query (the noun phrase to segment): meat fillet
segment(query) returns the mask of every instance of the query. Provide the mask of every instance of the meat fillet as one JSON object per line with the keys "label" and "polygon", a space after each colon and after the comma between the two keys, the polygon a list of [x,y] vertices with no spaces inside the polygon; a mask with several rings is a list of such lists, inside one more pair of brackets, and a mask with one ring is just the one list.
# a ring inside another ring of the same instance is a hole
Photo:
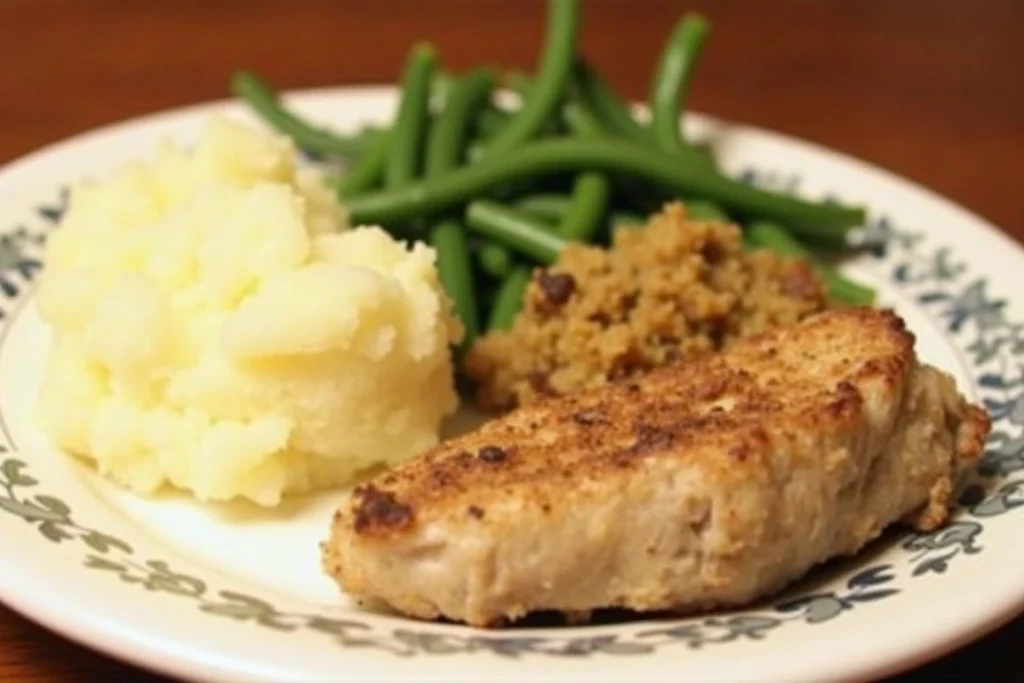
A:
{"label": "meat fillet", "polygon": [[427,619],[444,617],[480,626],[500,625],[539,609],[576,613],[601,608],[689,612],[743,604],[778,590],[826,559],[855,553],[892,523],[903,519],[927,531],[944,522],[956,478],[978,458],[990,425],[988,416],[959,395],[951,377],[916,360],[913,337],[894,313],[867,309],[831,311],[735,344],[730,350],[652,372],[646,376],[573,395],[537,402],[493,421],[357,488],[335,516],[329,540],[323,546],[325,568],[349,594],[379,598],[407,615]]}

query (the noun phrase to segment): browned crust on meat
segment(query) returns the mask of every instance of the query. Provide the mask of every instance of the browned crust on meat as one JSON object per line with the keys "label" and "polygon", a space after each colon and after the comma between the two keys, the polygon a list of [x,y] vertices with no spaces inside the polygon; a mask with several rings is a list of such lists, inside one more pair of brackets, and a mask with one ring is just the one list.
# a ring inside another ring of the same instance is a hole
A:
{"label": "browned crust on meat", "polygon": [[357,502],[355,509],[353,525],[355,530],[359,533],[366,534],[384,530],[399,530],[409,527],[413,522],[413,510],[409,505],[399,502],[392,492],[382,491],[372,484],[356,487],[354,494]]}
{"label": "browned crust on meat", "polygon": [[[956,443],[956,453],[959,458],[959,469],[964,469],[973,465],[980,457],[984,449],[984,444],[991,427],[991,418],[985,411],[973,404],[966,407],[966,414],[955,435]],[[919,530],[925,532],[935,530],[948,520],[955,486],[955,472],[950,475],[938,480],[930,491],[928,502],[916,517],[909,521]]]}
{"label": "browned crust on meat", "polygon": [[[855,429],[862,412],[863,397],[856,386],[874,385],[891,392],[903,387],[915,364],[913,337],[899,317],[889,311],[847,309],[823,313],[793,327],[779,328],[738,343],[726,354],[709,355],[635,379],[560,398],[544,399],[489,423],[474,434],[443,443],[425,455],[376,479],[373,484],[356,491],[349,508],[356,535],[381,538],[410,532],[430,514],[441,514],[454,507],[464,514],[472,505],[486,521],[488,504],[494,495],[515,492],[522,503],[544,510],[557,502],[559,479],[580,482],[630,471],[658,458],[697,458],[709,481],[716,486],[764,475],[769,469],[767,432],[797,435],[805,431],[826,434]],[[978,453],[986,431],[981,422],[984,413],[976,410],[976,422],[961,438],[964,453]],[[950,493],[941,485],[920,521],[925,526],[937,518]],[[790,335],[799,335],[800,344],[786,343]]]}

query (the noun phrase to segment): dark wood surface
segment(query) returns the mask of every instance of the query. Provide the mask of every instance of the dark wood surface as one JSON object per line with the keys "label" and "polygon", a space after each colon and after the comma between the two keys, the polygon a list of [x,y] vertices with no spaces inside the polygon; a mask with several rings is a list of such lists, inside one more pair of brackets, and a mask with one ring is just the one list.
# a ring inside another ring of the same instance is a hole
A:
{"label": "dark wood surface", "polygon": [[[1024,239],[1024,2],[1019,0],[726,0],[677,2],[666,0],[588,0],[582,48],[625,95],[644,98],[650,69],[675,16],[690,8],[702,9],[715,27],[690,99],[695,109],[800,136],[861,157],[924,184],[977,212],[1020,240]],[[224,96],[227,77],[238,66],[254,66],[282,88],[393,81],[412,40],[431,38],[452,68],[484,62],[531,67],[540,39],[544,6],[536,0],[396,0],[312,2],[0,0],[0,164],[78,131],[152,111]],[[0,680],[11,683],[38,681],[155,680],[62,640],[0,607]],[[1020,620],[975,644],[899,679],[908,682],[970,678],[989,681],[1024,680],[1024,622]],[[969,604],[969,594],[948,597]]]}

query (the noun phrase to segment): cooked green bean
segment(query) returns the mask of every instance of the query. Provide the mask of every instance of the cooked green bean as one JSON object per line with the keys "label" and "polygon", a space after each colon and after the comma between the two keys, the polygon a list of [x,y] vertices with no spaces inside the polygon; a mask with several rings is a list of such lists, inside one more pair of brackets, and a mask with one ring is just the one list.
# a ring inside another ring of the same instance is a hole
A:
{"label": "cooked green bean", "polygon": [[438,277],[452,301],[456,313],[464,328],[464,334],[458,350],[463,353],[470,348],[477,335],[479,326],[478,319],[477,303],[465,231],[457,220],[445,220],[434,226],[430,233],[430,242],[436,253]]}
{"label": "cooked green bean", "polygon": [[715,155],[714,146],[709,142],[698,142],[690,145],[695,152],[704,158],[704,161],[707,166],[714,169],[718,169],[718,161]]}
{"label": "cooked green bean", "polygon": [[569,101],[563,106],[562,117],[569,131],[574,135],[581,138],[595,138],[601,136],[605,133],[604,125],[592,110],[580,101]]}
{"label": "cooked green bean", "polygon": [[231,80],[231,90],[238,97],[244,100],[264,119],[279,132],[288,136],[301,148],[311,152],[344,157],[356,156],[366,151],[373,141],[372,135],[364,134],[353,136],[342,136],[322,128],[314,127],[286,109],[280,102],[277,94],[271,86],[251,71],[239,71],[234,74]]}
{"label": "cooked green bean", "polygon": [[565,245],[564,240],[528,216],[496,202],[485,200],[475,200],[468,205],[465,216],[466,226],[481,235],[545,265],[552,263]]}
{"label": "cooked green bean", "polygon": [[492,242],[488,242],[480,246],[477,254],[479,263],[482,270],[489,275],[496,278],[503,278],[509,274],[513,267],[513,259],[509,251],[504,247],[498,244]]}
{"label": "cooked green bean", "polygon": [[428,121],[431,78],[437,63],[436,51],[429,45],[419,44],[412,48],[407,59],[402,85],[402,94],[391,135],[392,139],[385,170],[385,186],[392,189],[399,188],[413,181],[417,177],[422,149],[422,144]]}
{"label": "cooked green bean", "polygon": [[596,173],[583,173],[577,177],[573,190],[570,209],[563,217],[558,226],[558,233],[564,240],[587,243],[593,241],[608,209],[609,199],[609,184],[603,175]]}
{"label": "cooked green bean", "polygon": [[690,81],[707,37],[709,28],[705,19],[697,14],[689,14],[679,21],[666,44],[651,84],[649,103],[652,114],[651,129],[658,145],[666,151],[676,153],[690,162],[707,163],[707,159],[686,143],[681,134],[680,112],[685,109],[685,101]]}
{"label": "cooked green bean", "polygon": [[654,141],[651,133],[634,119],[627,106],[593,68],[583,61],[577,61],[574,70],[574,83],[582,98],[595,112],[605,125],[622,137],[644,144],[650,144]]}
{"label": "cooked green bean", "polygon": [[[594,172],[580,173],[575,180],[571,198],[571,205],[561,219],[557,229],[558,234],[568,241],[588,243],[594,239],[603,218],[608,208],[610,193],[609,183],[602,174]],[[573,97],[563,107],[563,117],[571,133],[581,138],[594,139],[604,134],[604,126],[583,100]]]}
{"label": "cooked green bean", "polygon": [[505,83],[508,88],[519,96],[521,104],[528,97],[533,87],[533,80],[529,75],[521,71],[516,70],[505,73]]}
{"label": "cooked green bean", "polygon": [[343,201],[371,190],[378,186],[381,182],[391,143],[391,131],[383,133],[374,140],[372,145],[342,176],[338,185],[338,194]]}
{"label": "cooked green bean", "polygon": [[525,294],[532,275],[531,270],[524,266],[518,266],[504,279],[493,303],[488,321],[488,331],[507,330],[511,328],[517,315],[521,309]]}
{"label": "cooked green bean", "polygon": [[475,129],[477,134],[484,139],[491,138],[499,132],[508,122],[510,118],[510,114],[503,110],[492,106],[484,108],[479,112],[475,124]]}
{"label": "cooked green bean", "polygon": [[[520,71],[514,71],[506,74],[505,80],[510,89],[520,97],[520,104],[528,98],[533,86],[533,79],[528,75]],[[564,109],[561,117],[555,116],[550,117],[543,123],[534,136],[534,138],[549,135],[557,135],[563,133],[562,119],[566,118],[565,117]]]}
{"label": "cooked green bean", "polygon": [[[524,197],[515,202],[514,207],[519,211],[539,221],[546,222],[560,223],[572,207],[572,198],[566,195],[558,194],[536,194]],[[613,225],[619,222],[634,224],[646,224],[646,219],[643,215],[625,211],[616,211],[611,213],[608,222]]]}
{"label": "cooked green bean", "polygon": [[875,292],[845,278],[836,271],[814,258],[810,251],[787,233],[781,226],[765,221],[758,221],[746,226],[744,233],[745,240],[752,246],[767,248],[782,255],[796,257],[807,260],[823,279],[828,290],[829,296],[838,301],[853,305],[871,305],[875,299]]}
{"label": "cooked green bean", "polygon": [[534,137],[555,111],[562,97],[569,79],[575,54],[579,20],[579,0],[549,0],[548,7],[547,32],[539,72],[528,97],[509,122],[484,148],[484,157],[494,158],[511,151]]}
{"label": "cooked green bean", "polygon": [[690,200],[685,202],[686,213],[688,217],[696,220],[719,221],[728,221],[729,217],[720,207],[713,203],[699,200]]}
{"label": "cooked green bean", "polygon": [[720,204],[723,209],[779,221],[796,231],[844,233],[849,228],[863,223],[866,214],[863,209],[831,203],[815,203],[757,188],[721,175],[711,170],[680,164],[673,155],[620,140],[604,139],[556,139],[528,143],[499,157],[490,157],[435,179],[414,183],[404,187],[350,198],[347,204],[353,224],[387,224],[450,210],[503,184],[531,177],[585,170],[592,170],[634,175],[684,196],[700,196]]}
{"label": "cooked green bean", "polygon": [[536,219],[556,222],[561,221],[570,208],[572,203],[570,197],[560,194],[537,194],[527,196],[519,200],[515,204],[516,209]]}
{"label": "cooked green bean", "polygon": [[450,88],[444,107],[436,119],[428,137],[425,165],[427,178],[435,177],[456,167],[459,163],[467,132],[475,112],[489,99],[495,78],[492,70],[485,68],[477,69],[458,79]]}
{"label": "cooked green bean", "polygon": [[[435,178],[457,167],[467,136],[467,130],[474,114],[488,99],[494,83],[494,73],[488,69],[477,69],[451,83],[442,109],[430,131],[426,152],[425,171],[426,178]],[[478,308],[468,244],[464,228],[457,219],[448,218],[435,225],[430,232],[430,240],[436,251],[439,277],[465,330],[458,353],[463,355],[472,345],[479,331]]]}
{"label": "cooked green bean", "polygon": [[449,71],[441,69],[436,69],[430,79],[431,83],[430,104],[431,108],[442,109],[446,104],[452,90],[459,79]]}

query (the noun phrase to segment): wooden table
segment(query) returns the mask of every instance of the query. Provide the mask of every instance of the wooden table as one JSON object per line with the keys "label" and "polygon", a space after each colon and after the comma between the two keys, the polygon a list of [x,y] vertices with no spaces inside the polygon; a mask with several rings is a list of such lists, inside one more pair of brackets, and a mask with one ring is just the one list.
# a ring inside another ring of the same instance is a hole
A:
{"label": "wooden table", "polygon": [[[1019,0],[730,0],[675,2],[665,0],[588,0],[583,49],[627,96],[644,98],[650,68],[673,19],[688,8],[702,9],[714,23],[714,33],[694,86],[692,102],[695,109],[801,136],[869,160],[929,186],[1024,239],[1024,40],[1024,3]],[[543,10],[539,0],[413,0],[260,2],[120,0],[0,0],[0,163],[42,145],[101,124],[173,106],[221,97],[233,68],[254,66],[282,88],[393,81],[413,39],[431,38],[451,67],[461,68],[479,61],[531,67],[540,38]],[[36,681],[155,680],[63,641],[0,607],[0,680],[9,683]],[[1024,619],[976,644],[898,680],[909,681],[970,677],[988,681],[1020,680],[1024,666]]]}

